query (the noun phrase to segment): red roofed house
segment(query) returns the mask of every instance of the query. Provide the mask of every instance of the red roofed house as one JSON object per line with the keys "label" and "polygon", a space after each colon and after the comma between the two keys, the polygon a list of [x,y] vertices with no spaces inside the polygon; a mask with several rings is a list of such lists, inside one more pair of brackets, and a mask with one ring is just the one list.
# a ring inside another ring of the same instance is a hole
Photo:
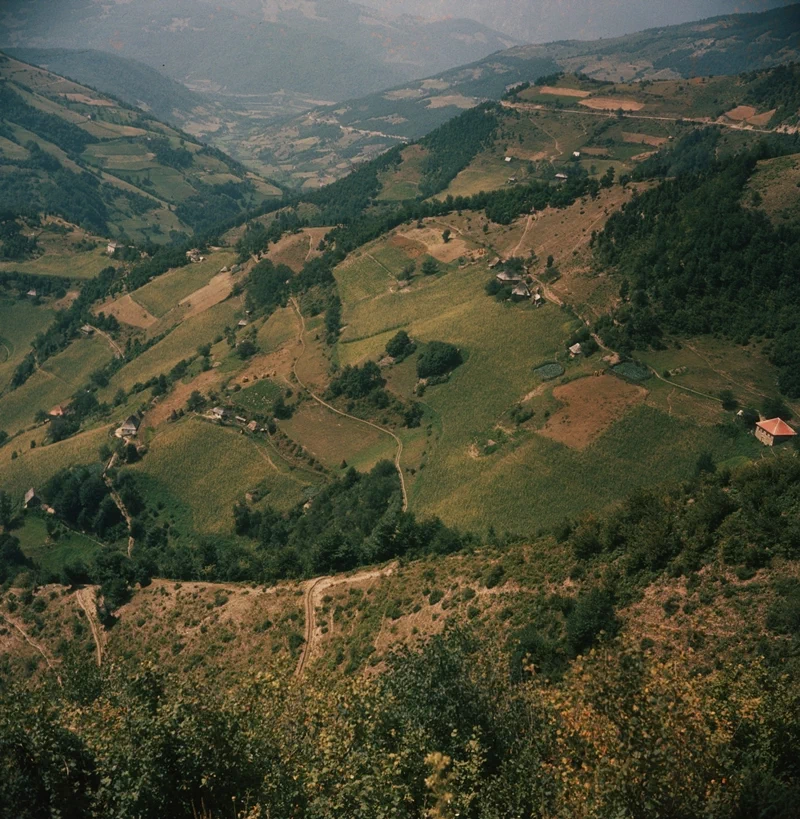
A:
{"label": "red roofed house", "polygon": [[755,428],[755,437],[762,443],[767,446],[773,446],[788,440],[797,434],[793,429],[780,418],[758,421]]}

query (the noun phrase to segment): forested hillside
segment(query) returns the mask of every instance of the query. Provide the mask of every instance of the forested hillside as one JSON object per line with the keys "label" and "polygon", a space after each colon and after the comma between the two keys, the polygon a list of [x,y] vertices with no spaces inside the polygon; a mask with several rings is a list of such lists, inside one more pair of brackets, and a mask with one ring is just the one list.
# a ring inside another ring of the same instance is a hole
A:
{"label": "forested hillside", "polygon": [[0,161],[4,170],[0,183],[0,197],[5,208],[20,212],[50,213],[103,236],[166,242],[173,235],[205,231],[221,219],[230,218],[281,192],[248,172],[234,160],[147,115],[85,87],[0,54],[0,140]]}

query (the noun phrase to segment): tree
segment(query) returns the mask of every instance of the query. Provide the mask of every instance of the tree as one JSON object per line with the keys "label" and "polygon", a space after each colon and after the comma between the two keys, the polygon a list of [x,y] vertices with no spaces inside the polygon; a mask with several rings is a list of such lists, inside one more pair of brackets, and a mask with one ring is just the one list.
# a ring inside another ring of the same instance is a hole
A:
{"label": "tree", "polygon": [[422,273],[427,276],[436,275],[439,271],[439,266],[436,260],[429,256],[423,263],[421,267]]}
{"label": "tree", "polygon": [[416,345],[411,339],[405,330],[399,330],[386,345],[386,353],[397,361],[401,361],[413,353],[416,349]]}
{"label": "tree", "polygon": [[417,374],[419,378],[427,378],[444,375],[459,366],[463,360],[459,349],[449,343],[438,341],[431,341],[425,347],[417,360]]}
{"label": "tree", "polygon": [[727,411],[735,411],[738,407],[738,402],[733,393],[730,389],[723,389],[719,394],[723,409]]}
{"label": "tree", "polygon": [[250,339],[243,339],[237,346],[237,354],[240,359],[245,360],[253,356],[258,350],[257,345]]}
{"label": "tree", "polygon": [[13,513],[13,505],[11,497],[6,491],[0,489],[0,526],[7,530],[11,525],[14,516]]}
{"label": "tree", "polygon": [[442,239],[445,244],[446,244],[450,241],[451,235],[451,230],[448,228],[443,231],[442,235]]}
{"label": "tree", "polygon": [[768,419],[778,417],[785,421],[792,419],[792,412],[782,399],[774,397],[769,397],[764,399],[762,406],[762,414]]}
{"label": "tree", "polygon": [[198,390],[194,390],[191,394],[187,402],[187,409],[194,412],[200,411],[205,406],[206,400],[202,394]]}

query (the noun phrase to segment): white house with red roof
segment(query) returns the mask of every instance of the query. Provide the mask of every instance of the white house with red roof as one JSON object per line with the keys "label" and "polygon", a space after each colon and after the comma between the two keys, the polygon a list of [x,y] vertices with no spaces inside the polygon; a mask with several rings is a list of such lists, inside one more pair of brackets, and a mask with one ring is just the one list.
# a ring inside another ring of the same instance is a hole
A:
{"label": "white house with red roof", "polygon": [[773,446],[788,440],[796,436],[797,432],[780,418],[758,421],[755,428],[755,437],[763,444],[767,446]]}

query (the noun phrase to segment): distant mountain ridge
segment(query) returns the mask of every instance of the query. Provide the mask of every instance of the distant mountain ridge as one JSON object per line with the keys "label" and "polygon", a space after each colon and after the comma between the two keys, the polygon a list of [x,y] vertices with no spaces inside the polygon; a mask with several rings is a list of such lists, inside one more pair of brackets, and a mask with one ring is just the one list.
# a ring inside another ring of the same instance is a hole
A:
{"label": "distant mountain ridge", "polygon": [[275,4],[238,0],[219,6],[199,0],[173,0],[167,5],[156,0],[135,0],[101,7],[90,0],[64,0],[55,5],[47,0],[11,0],[0,15],[0,27],[5,31],[0,47],[90,48],[133,57],[193,88],[241,94],[269,94],[283,89],[333,101],[357,96],[482,57],[520,42],[472,21],[433,22],[407,16],[395,18],[344,0],[321,4],[290,2]]}

